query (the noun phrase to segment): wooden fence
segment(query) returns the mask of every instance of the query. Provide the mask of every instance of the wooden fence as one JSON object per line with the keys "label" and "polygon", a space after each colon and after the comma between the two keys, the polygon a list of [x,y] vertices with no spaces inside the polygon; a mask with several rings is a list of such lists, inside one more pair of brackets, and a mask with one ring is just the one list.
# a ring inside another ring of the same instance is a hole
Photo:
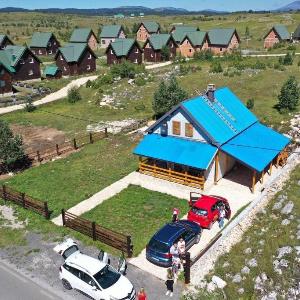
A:
{"label": "wooden fence", "polygon": [[47,202],[45,202],[38,200],[34,199],[23,193],[16,191],[11,188],[4,185],[0,186],[0,195],[4,200],[5,201],[10,201],[25,208],[35,212],[43,216],[49,221],[50,217],[51,212],[49,211]]}
{"label": "wooden fence", "polygon": [[131,236],[124,235],[120,233],[111,230],[103,227],[93,222],[68,212],[63,209],[62,212],[62,219],[63,225],[81,233],[90,237],[95,241],[100,241],[127,254],[128,257],[132,257],[133,249],[132,241],[131,240]]}
{"label": "wooden fence", "polygon": [[77,136],[77,137],[71,140],[65,142],[61,144],[56,144],[49,148],[45,150],[37,151],[31,153],[27,153],[28,158],[32,161],[33,164],[37,163],[41,163],[41,162],[50,160],[53,158],[61,155],[78,149],[88,144],[91,144],[104,138],[108,136],[107,128],[105,128],[105,130],[101,132],[94,133],[90,133],[86,135]]}

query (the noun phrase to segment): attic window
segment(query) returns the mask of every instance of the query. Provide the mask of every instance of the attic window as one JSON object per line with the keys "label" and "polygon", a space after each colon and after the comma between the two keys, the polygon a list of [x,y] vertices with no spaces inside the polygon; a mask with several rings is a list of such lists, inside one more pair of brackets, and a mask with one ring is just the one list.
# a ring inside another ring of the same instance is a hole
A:
{"label": "attic window", "polygon": [[136,48],[135,53],[139,53],[138,48]]}
{"label": "attic window", "polygon": [[220,52],[224,51],[223,50],[223,48],[220,48]]}
{"label": "attic window", "polygon": [[52,54],[52,50],[49,50],[49,54]]}
{"label": "attic window", "polygon": [[61,55],[60,55],[60,60],[64,61],[63,60],[63,56]]}
{"label": "attic window", "polygon": [[188,137],[193,137],[193,125],[189,123],[185,123],[185,136]]}
{"label": "attic window", "polygon": [[110,54],[113,54],[113,50],[109,51],[112,53]]}
{"label": "attic window", "polygon": [[172,44],[171,42],[171,48],[175,47],[174,46],[173,42]]}
{"label": "attic window", "polygon": [[39,50],[39,54],[42,54],[42,50]]}
{"label": "attic window", "polygon": [[173,135],[180,135],[181,133],[180,126],[181,128],[181,123],[178,121],[173,121],[172,124],[172,129]]}
{"label": "attic window", "polygon": [[90,55],[89,53],[88,59],[90,60],[92,57],[91,53]]}
{"label": "attic window", "polygon": [[29,61],[30,64],[33,64],[34,62],[33,58],[30,58]]}
{"label": "attic window", "polygon": [[24,65],[25,63],[24,59],[21,59],[20,62],[20,64]]}

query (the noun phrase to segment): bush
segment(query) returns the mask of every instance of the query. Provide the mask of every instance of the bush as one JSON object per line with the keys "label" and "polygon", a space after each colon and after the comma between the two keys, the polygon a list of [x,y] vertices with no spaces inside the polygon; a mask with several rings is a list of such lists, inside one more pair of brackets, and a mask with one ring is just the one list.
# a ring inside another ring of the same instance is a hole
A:
{"label": "bush", "polygon": [[146,84],[146,80],[142,77],[139,77],[135,79],[135,84],[138,86],[144,86]]}
{"label": "bush", "polygon": [[69,103],[74,103],[82,99],[80,93],[79,94],[79,89],[77,87],[73,87],[68,90],[68,94],[67,98]]}
{"label": "bush", "polygon": [[247,108],[251,110],[252,109],[254,108],[254,99],[252,98],[250,99],[248,99],[246,104]]}
{"label": "bush", "polygon": [[222,73],[223,71],[223,69],[220,62],[219,61],[215,61],[211,64],[210,69],[210,73]]}
{"label": "bush", "polygon": [[294,51],[296,50],[296,46],[294,45],[289,45],[287,48],[287,50]]}
{"label": "bush", "polygon": [[86,88],[90,88],[92,86],[93,82],[90,80],[89,79],[86,83]]}
{"label": "bush", "polygon": [[[100,83],[98,84],[112,84],[113,82],[113,78],[111,74],[106,74],[104,75],[98,78],[100,79],[96,80]],[[99,88],[98,86],[97,88]]]}
{"label": "bush", "polygon": [[267,69],[266,68],[266,67],[265,63],[261,62],[262,61],[257,60],[253,66],[254,69],[263,70]]}
{"label": "bush", "polygon": [[284,57],[280,57],[279,59],[279,63],[283,65],[292,65],[293,63],[293,58],[291,54],[289,53],[287,53]]}
{"label": "bush", "polygon": [[294,110],[297,106],[299,101],[300,95],[300,90],[298,86],[298,82],[294,76],[290,76],[286,82],[282,86],[280,94],[278,96],[278,103],[277,107],[281,110]]}
{"label": "bush", "polygon": [[208,50],[204,50],[206,51],[195,52],[194,55],[194,59],[198,60],[207,61],[211,61],[213,59],[213,55],[212,51]]}
{"label": "bush", "polygon": [[127,61],[125,61],[120,64],[113,65],[111,68],[111,74],[114,78],[118,77],[125,78],[134,78],[137,72],[137,69],[135,65],[134,64]]}
{"label": "bush", "polygon": [[279,63],[275,63],[277,64],[274,64],[274,68],[275,70],[284,71],[285,70],[284,66]]}
{"label": "bush", "polygon": [[31,96],[29,96],[26,98],[25,111],[29,112],[33,112],[36,108],[33,103],[33,100]]}

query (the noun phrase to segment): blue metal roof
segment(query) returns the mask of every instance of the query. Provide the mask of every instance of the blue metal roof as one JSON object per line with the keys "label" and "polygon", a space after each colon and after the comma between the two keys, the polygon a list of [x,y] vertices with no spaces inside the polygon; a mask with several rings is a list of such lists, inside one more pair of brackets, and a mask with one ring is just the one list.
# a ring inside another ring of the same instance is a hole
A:
{"label": "blue metal roof", "polygon": [[204,96],[199,96],[190,100],[185,101],[181,105],[187,112],[200,126],[204,130],[214,143],[220,146],[237,135],[251,125],[258,121],[255,115],[250,111],[246,107],[238,97],[228,88],[224,87],[215,91],[215,101],[211,101]]}
{"label": "blue metal roof", "polygon": [[183,165],[190,166],[195,168],[204,170],[207,169],[210,163],[214,157],[217,151],[217,148],[209,144],[191,140],[169,136],[164,137],[160,135],[156,134],[147,134],[144,138],[134,150],[133,153],[140,156],[143,156],[166,161]]}
{"label": "blue metal roof", "polygon": [[251,168],[261,173],[265,168],[285,147],[290,141],[288,138],[280,134],[272,129],[265,126],[258,122],[257,122],[225,144],[219,149],[230,155]]}

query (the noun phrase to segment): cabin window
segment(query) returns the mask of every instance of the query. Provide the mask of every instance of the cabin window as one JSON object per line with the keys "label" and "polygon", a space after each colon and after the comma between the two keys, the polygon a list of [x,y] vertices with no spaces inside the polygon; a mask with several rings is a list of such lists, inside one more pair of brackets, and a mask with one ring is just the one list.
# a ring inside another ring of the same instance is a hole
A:
{"label": "cabin window", "polygon": [[39,50],[39,54],[42,54],[42,50]]}
{"label": "cabin window", "polygon": [[174,135],[179,135],[181,134],[181,130],[180,129],[181,123],[178,121],[173,121],[172,124],[172,131]]}
{"label": "cabin window", "polygon": [[6,83],[4,82],[6,81],[0,80],[0,88],[1,88],[5,87]]}
{"label": "cabin window", "polygon": [[31,76],[34,74],[33,71],[34,70],[29,70],[28,75]]}
{"label": "cabin window", "polygon": [[135,53],[139,53],[138,47],[137,49],[136,47]]}
{"label": "cabin window", "polygon": [[34,63],[34,59],[32,58],[30,58],[29,61],[30,64],[33,64]]}
{"label": "cabin window", "polygon": [[25,63],[24,59],[21,59],[20,62],[20,64],[24,65]]}
{"label": "cabin window", "polygon": [[90,65],[87,65],[87,70],[90,70],[91,69]]}
{"label": "cabin window", "polygon": [[64,65],[64,71],[67,71],[67,69]]}
{"label": "cabin window", "polygon": [[173,42],[172,44],[171,42],[171,48],[175,47],[174,46]]}
{"label": "cabin window", "polygon": [[113,54],[113,50],[109,51],[112,53],[110,54]]}
{"label": "cabin window", "polygon": [[155,55],[151,54],[151,58],[155,57],[153,56]]}
{"label": "cabin window", "polygon": [[190,47],[189,52],[192,53],[192,48],[191,49]]}
{"label": "cabin window", "polygon": [[186,123],[185,126],[185,136],[188,137],[193,137],[193,125],[189,123]]}
{"label": "cabin window", "polygon": [[49,41],[48,46],[51,47],[51,42],[50,43]]}
{"label": "cabin window", "polygon": [[138,63],[138,59],[136,58],[134,61],[134,63],[138,64],[136,63]]}
{"label": "cabin window", "polygon": [[60,60],[62,61],[63,60],[63,56],[61,54],[60,56]]}
{"label": "cabin window", "polygon": [[220,52],[224,51],[223,50],[223,48],[220,48]]}
{"label": "cabin window", "polygon": [[0,75],[3,75],[5,73],[4,69],[1,69],[0,71]]}
{"label": "cabin window", "polygon": [[90,60],[92,57],[91,53],[90,55],[89,53],[88,59]]}
{"label": "cabin window", "polygon": [[49,50],[49,54],[52,54],[52,50]]}
{"label": "cabin window", "polygon": [[102,44],[106,44],[106,41],[104,40],[102,40]]}
{"label": "cabin window", "polygon": [[56,45],[56,41],[55,42],[54,40],[53,45]]}

